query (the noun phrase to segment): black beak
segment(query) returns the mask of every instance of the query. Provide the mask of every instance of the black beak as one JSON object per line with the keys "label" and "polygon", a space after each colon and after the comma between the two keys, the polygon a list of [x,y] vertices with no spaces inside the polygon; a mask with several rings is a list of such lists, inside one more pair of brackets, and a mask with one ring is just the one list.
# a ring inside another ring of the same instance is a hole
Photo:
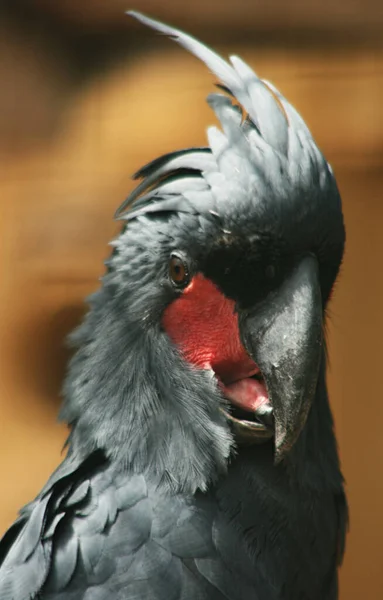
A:
{"label": "black beak", "polygon": [[239,317],[240,332],[244,346],[261,370],[267,387],[269,399],[274,411],[275,427],[275,458],[278,463],[291,448],[297,439],[304,425],[315,393],[322,352],[322,330],[323,314],[317,262],[314,257],[310,256],[304,258],[290,276],[279,289],[269,295],[266,300],[249,310],[241,311]]}

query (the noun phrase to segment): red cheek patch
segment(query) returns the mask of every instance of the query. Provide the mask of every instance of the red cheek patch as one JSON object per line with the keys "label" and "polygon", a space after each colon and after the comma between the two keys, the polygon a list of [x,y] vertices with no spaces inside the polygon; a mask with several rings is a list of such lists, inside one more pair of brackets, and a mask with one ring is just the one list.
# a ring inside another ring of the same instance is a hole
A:
{"label": "red cheek patch", "polygon": [[186,361],[201,369],[213,369],[220,380],[226,384],[251,376],[259,371],[257,366],[247,353],[240,340],[237,315],[234,301],[226,298],[212,282],[201,274],[197,274],[181,295],[166,308],[163,317],[163,326],[170,338],[181,351]]}

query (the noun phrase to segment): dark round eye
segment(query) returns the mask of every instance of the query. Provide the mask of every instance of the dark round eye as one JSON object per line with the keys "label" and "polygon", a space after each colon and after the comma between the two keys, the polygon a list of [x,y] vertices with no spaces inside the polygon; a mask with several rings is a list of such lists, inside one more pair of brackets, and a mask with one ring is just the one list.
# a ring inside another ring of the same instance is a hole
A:
{"label": "dark round eye", "polygon": [[184,287],[188,284],[190,279],[188,266],[185,260],[180,256],[176,254],[172,254],[170,258],[169,267],[169,274],[170,278],[174,284],[178,287]]}
{"label": "dark round eye", "polygon": [[268,279],[272,279],[275,277],[276,273],[276,269],[275,265],[271,264],[270,264],[266,267],[265,272],[265,274]]}

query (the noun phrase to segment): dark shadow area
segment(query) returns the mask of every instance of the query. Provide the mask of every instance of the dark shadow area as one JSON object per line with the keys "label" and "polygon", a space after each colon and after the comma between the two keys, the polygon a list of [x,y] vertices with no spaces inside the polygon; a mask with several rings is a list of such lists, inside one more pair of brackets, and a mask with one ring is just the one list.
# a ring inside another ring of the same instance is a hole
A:
{"label": "dark shadow area", "polygon": [[60,19],[36,6],[22,0],[4,0],[0,4],[0,24],[3,28],[8,27],[15,29],[27,39],[40,44],[58,60],[71,76],[74,87],[83,84],[96,75],[100,76],[107,70],[119,62],[133,56],[150,42],[150,32],[146,31],[140,32],[135,28],[131,26],[130,20],[126,17],[126,28],[121,31],[111,31],[105,30],[89,31]]}

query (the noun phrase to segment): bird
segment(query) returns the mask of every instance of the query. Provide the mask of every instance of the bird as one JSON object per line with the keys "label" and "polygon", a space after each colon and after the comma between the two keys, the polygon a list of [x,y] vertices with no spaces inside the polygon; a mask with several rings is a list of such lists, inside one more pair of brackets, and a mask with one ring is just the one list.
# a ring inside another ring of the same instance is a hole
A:
{"label": "bird", "polygon": [[36,498],[25,506],[0,542],[0,599],[12,600],[335,600],[338,596],[338,568],[343,557],[348,520],[347,502],[326,384],[327,357],[325,331],[328,306],[344,255],[345,231],[341,200],[335,176],[301,116],[271,82],[261,79],[239,56],[225,59],[190,35],[132,10],[129,16],[173,40],[200,59],[218,80],[218,90],[206,98],[220,125],[207,128],[207,146],[174,151],[151,161],[134,175],[137,185],[115,213],[122,229],[113,242],[99,290],[89,298],[89,312],[70,338],[75,349],[64,384],[60,418],[70,426],[66,456]]}

